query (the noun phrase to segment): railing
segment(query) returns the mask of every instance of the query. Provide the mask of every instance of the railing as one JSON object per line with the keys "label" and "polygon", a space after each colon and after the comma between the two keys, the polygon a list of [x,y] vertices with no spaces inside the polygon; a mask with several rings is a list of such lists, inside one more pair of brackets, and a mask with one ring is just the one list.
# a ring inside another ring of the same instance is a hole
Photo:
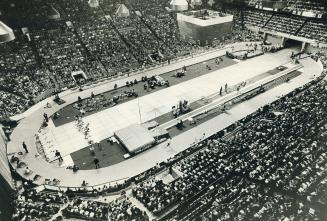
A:
{"label": "railing", "polygon": [[126,189],[130,186],[131,182],[129,177],[128,177],[120,179],[116,180],[95,185],[88,186],[71,187],[63,186],[59,186],[48,184],[43,184],[44,189],[51,191],[65,192],[79,195],[79,194],[83,195],[84,194],[88,195],[93,194],[98,195],[96,194],[105,193],[109,194],[118,193]]}

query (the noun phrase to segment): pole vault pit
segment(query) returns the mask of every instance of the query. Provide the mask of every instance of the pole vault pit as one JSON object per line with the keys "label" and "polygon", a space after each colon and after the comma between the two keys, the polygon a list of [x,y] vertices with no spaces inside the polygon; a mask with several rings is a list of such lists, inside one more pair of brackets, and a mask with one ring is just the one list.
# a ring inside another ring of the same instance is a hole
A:
{"label": "pole vault pit", "polygon": [[177,14],[177,19],[181,38],[187,39],[191,39],[203,46],[210,44],[214,41],[222,38],[226,35],[231,33],[232,29],[233,19],[233,15],[231,15],[215,11],[203,9],[204,10],[199,10],[182,12]]}

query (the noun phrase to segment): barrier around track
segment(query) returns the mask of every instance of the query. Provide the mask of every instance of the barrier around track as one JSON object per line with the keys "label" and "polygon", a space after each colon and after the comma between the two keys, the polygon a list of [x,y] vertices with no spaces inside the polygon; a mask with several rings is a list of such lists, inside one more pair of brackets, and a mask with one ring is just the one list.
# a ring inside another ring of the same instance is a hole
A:
{"label": "barrier around track", "polygon": [[124,178],[112,181],[99,184],[90,186],[69,187],[65,186],[60,186],[48,184],[43,184],[44,189],[50,191],[66,192],[69,191],[72,193],[79,194],[88,194],[93,192],[94,191],[98,192],[98,193],[102,192],[113,193],[117,193],[122,191],[128,188],[129,187],[131,182],[129,177],[125,177],[127,178]]}

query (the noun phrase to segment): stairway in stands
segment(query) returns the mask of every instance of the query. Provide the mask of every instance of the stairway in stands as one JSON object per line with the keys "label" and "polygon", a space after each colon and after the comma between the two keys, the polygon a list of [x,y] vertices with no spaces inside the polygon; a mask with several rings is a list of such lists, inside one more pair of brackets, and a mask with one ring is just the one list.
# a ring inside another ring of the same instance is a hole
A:
{"label": "stairway in stands", "polygon": [[271,20],[274,16],[274,14],[272,14],[267,21],[262,27],[265,28],[266,26]]}
{"label": "stairway in stands", "polygon": [[137,16],[140,20],[140,21],[146,25],[144,26],[148,26],[147,27],[156,38],[160,41],[162,41],[162,38],[160,38],[152,27],[153,26],[149,25],[147,21],[146,20],[146,19],[143,14],[141,16]]}
{"label": "stairway in stands", "polygon": [[[95,58],[98,62],[103,67],[107,74],[109,74],[109,72],[107,68],[99,58],[97,55],[93,55],[86,46],[82,38],[75,28],[75,24],[73,24],[72,27],[73,32],[76,37],[86,53],[84,55],[86,59],[87,60]],[[65,7],[59,2],[58,3],[59,7],[61,8],[64,13],[64,17],[68,19],[65,20],[69,21],[69,17]]]}
{"label": "stairway in stands", "polygon": [[146,20],[143,14],[142,15],[142,16],[138,18],[147,26],[147,27],[155,37],[158,41],[159,45],[161,43],[165,45],[167,49],[168,48],[170,52],[171,54],[172,52],[172,48],[164,42],[162,38],[159,36],[157,34],[153,28]]}
{"label": "stairway in stands", "polygon": [[138,61],[139,64],[143,63],[142,62],[136,54],[135,55],[134,47],[123,35],[118,29],[112,20],[106,17],[106,19],[111,25],[111,26],[122,41],[125,45],[130,54],[134,57],[136,61]]}
{"label": "stairway in stands", "polygon": [[39,66],[42,66],[42,62],[43,63],[40,55],[35,44],[34,38],[33,37],[29,38],[32,40],[28,41],[27,41],[35,56],[37,62]]}
{"label": "stairway in stands", "polygon": [[299,28],[295,33],[294,35],[298,35],[298,34],[303,28],[307,23],[309,20],[310,19],[305,19],[301,26]]}
{"label": "stairway in stands", "polygon": [[[106,16],[105,17],[105,18],[108,22],[108,28],[113,28],[115,32],[119,37],[125,45],[130,54],[132,55],[139,64],[142,64],[142,62],[136,54],[135,55],[134,47],[121,33],[116,26],[112,20],[110,15],[110,18]],[[105,10],[103,8],[100,3],[100,8],[104,15],[105,14],[106,14]]]}
{"label": "stairway in stands", "polygon": [[91,59],[95,58],[98,62],[103,67],[107,74],[109,74],[109,72],[107,68],[102,61],[97,55],[93,55],[86,46],[82,38],[78,32],[77,31],[74,25],[73,26],[73,30],[75,35],[78,39],[79,41],[86,53],[86,59],[89,60],[88,58],[92,58]]}

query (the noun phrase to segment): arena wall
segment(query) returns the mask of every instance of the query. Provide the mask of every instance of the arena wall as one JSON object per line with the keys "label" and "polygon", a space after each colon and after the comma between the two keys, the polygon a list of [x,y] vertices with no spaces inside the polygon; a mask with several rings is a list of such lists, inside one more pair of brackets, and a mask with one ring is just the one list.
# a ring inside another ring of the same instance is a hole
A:
{"label": "arena wall", "polygon": [[8,162],[6,152],[6,144],[3,132],[2,133],[1,124],[0,127],[0,220],[10,220],[11,215],[13,211],[12,197],[13,195],[13,185],[11,173]]}

